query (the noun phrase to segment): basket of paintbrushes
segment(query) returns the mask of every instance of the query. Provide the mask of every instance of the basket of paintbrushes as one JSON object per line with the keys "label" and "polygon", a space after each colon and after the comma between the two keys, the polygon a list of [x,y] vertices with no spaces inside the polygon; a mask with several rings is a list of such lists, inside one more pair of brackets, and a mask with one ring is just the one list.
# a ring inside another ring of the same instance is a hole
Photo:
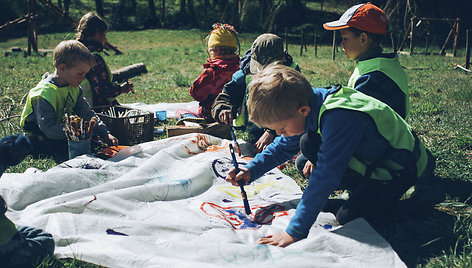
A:
{"label": "basket of paintbrushes", "polygon": [[146,111],[131,109],[119,106],[114,106],[110,107],[102,107],[98,110],[95,110],[100,118],[107,127],[111,134],[117,138],[120,145],[132,145],[153,140],[153,133],[154,129],[153,120],[153,114]]}

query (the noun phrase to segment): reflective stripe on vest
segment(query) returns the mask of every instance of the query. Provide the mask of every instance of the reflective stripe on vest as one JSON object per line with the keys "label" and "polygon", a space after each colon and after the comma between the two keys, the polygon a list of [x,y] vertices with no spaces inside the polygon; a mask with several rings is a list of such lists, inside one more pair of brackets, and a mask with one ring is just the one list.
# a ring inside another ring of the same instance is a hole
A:
{"label": "reflective stripe on vest", "polygon": [[408,118],[410,110],[409,92],[408,87],[407,77],[400,63],[397,58],[390,58],[379,57],[363,61],[359,61],[349,80],[348,85],[349,88],[355,88],[355,84],[359,77],[368,73],[376,71],[380,71],[386,75],[395,82],[405,95],[405,118]]}
{"label": "reflective stripe on vest", "polygon": [[64,116],[64,108],[66,108],[69,113],[73,113],[74,108],[76,104],[80,92],[79,88],[77,88],[70,86],[63,87],[59,87],[46,81],[47,80],[41,80],[35,88],[31,89],[28,95],[24,109],[23,109],[20,121],[20,124],[23,128],[28,117],[33,111],[33,105],[37,102],[38,98],[42,98],[46,100],[54,108],[56,117],[56,122],[61,124]]}
{"label": "reflective stripe on vest", "polygon": [[252,78],[252,74],[248,74],[245,76],[246,88],[245,95],[244,95],[242,104],[238,112],[238,116],[233,120],[233,125],[237,127],[245,126],[247,124],[248,120],[247,102],[248,96],[249,90],[248,92],[250,81],[251,83]]}
{"label": "reflective stripe on vest", "polygon": [[[90,80],[86,79],[80,84],[81,90],[82,88],[84,98],[85,98],[91,107],[94,105],[93,102],[93,93],[91,89]],[[113,80],[113,75],[111,72],[109,67],[105,61],[104,62],[108,75],[109,81],[111,84]],[[108,102],[111,103],[115,101],[116,97],[109,97],[111,98],[107,98]],[[98,52],[95,51],[91,53],[94,55],[102,55]]]}
{"label": "reflective stripe on vest", "polygon": [[[392,175],[400,172],[405,169],[399,164],[388,158],[388,154],[395,150],[406,150],[411,153],[412,158],[416,161],[416,176],[421,177],[427,165],[428,157],[426,150],[422,142],[415,136],[407,123],[394,111],[387,105],[373,98],[353,89],[343,87],[338,91],[327,96],[320,109],[318,121],[318,132],[320,131],[319,127],[322,115],[326,110],[340,108],[362,112],[370,116],[373,120],[380,135],[388,141],[392,149],[391,151],[385,152],[386,156],[379,161],[375,161],[371,163],[364,162],[354,157],[351,158],[349,165],[350,168],[361,175],[380,180],[392,180]],[[382,168],[378,167],[381,163]]]}

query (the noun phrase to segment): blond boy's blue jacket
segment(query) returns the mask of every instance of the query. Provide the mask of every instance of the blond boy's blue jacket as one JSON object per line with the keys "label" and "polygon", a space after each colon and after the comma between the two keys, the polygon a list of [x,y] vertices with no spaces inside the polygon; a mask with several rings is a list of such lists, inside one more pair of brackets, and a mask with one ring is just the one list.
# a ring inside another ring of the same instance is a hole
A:
{"label": "blond boy's blue jacket", "polygon": [[[361,112],[337,109],[324,112],[320,122],[320,130],[322,134],[322,143],[319,150],[317,166],[311,174],[306,188],[299,203],[295,214],[286,230],[288,234],[298,239],[305,238],[329,196],[340,183],[348,166],[351,156],[355,155],[362,159],[375,159],[390,145],[379,133],[369,116]],[[246,167],[250,170],[252,179],[256,179],[274,167],[290,159],[300,151],[299,142],[301,135],[289,137],[279,136],[261,153],[257,155]],[[313,88],[314,95],[310,103],[311,111],[306,119],[305,132],[311,131],[318,132],[318,117],[321,106],[328,94],[332,93],[337,89]]]}

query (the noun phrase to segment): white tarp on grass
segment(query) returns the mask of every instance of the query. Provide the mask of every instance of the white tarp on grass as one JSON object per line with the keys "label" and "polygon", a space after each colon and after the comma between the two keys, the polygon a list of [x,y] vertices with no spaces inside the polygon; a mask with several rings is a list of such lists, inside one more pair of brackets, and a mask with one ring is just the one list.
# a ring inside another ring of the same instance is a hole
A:
{"label": "white tarp on grass", "polygon": [[[56,242],[56,254],[58,258],[70,257],[110,267],[401,267],[405,266],[388,243],[361,218],[342,227],[337,227],[334,215],[327,213],[321,213],[307,238],[284,248],[254,244],[257,239],[267,234],[283,231],[293,215],[302,192],[294,181],[275,169],[249,185],[245,186],[252,212],[250,216],[245,215],[239,189],[224,181],[223,177],[232,165],[227,141],[205,135],[189,134],[126,148],[111,160],[106,161],[84,155],[44,172],[29,170],[23,174],[4,174],[0,180],[0,192],[9,205],[7,216],[17,224],[38,227],[52,233]],[[244,164],[248,160],[238,159],[239,163]]]}

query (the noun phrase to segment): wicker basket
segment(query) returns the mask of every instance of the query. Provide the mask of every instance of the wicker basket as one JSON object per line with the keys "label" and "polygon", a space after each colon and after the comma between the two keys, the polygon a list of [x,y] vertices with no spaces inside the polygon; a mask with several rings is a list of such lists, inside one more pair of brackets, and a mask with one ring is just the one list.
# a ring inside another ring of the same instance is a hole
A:
{"label": "wicker basket", "polygon": [[[109,109],[109,107],[93,107],[97,114],[106,126],[110,133],[118,139],[120,145],[133,145],[153,140],[154,122],[153,114],[146,111],[140,111],[139,115],[120,117],[110,116],[109,114],[105,114]],[[119,106],[114,107],[115,115],[124,114],[131,109]]]}

